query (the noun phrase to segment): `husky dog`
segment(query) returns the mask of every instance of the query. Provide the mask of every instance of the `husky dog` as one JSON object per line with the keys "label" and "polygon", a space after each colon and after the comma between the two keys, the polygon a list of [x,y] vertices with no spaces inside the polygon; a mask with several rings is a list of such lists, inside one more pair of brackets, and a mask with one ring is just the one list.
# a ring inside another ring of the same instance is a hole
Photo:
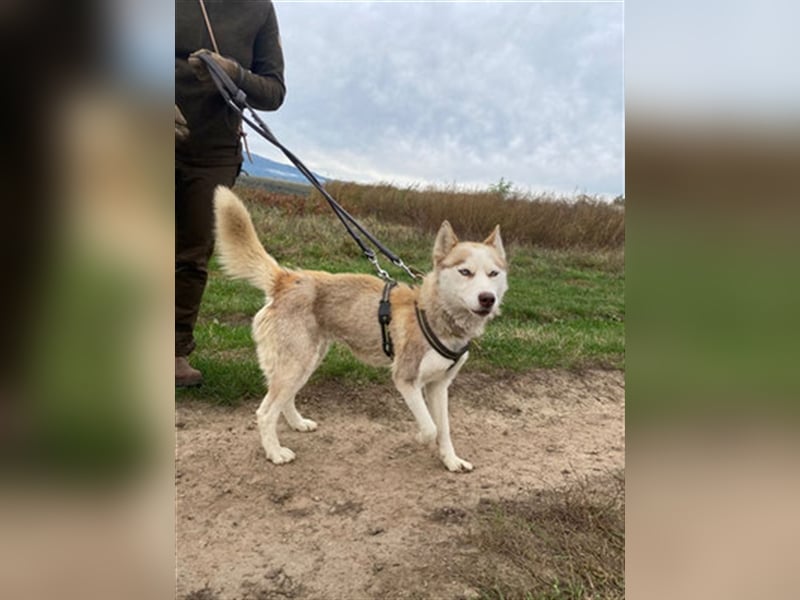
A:
{"label": "husky dog", "polygon": [[[498,225],[483,243],[460,242],[447,220],[440,227],[433,248],[433,271],[426,275],[420,287],[399,286],[386,289],[384,280],[365,274],[339,274],[282,268],[260,243],[246,207],[230,189],[220,186],[215,191],[215,217],[218,255],[225,272],[232,277],[244,279],[266,292],[266,304],[254,317],[252,330],[261,369],[267,378],[269,390],[256,412],[262,444],[268,459],[277,465],[294,460],[294,451],[280,445],[277,435],[277,422],[281,413],[295,431],[315,431],[317,423],[300,415],[295,405],[295,397],[321,362],[333,340],[344,344],[361,360],[369,364],[391,366],[393,381],[419,425],[418,442],[425,443],[437,442],[439,456],[449,471],[471,471],[474,466],[456,455],[450,436],[448,413],[448,388],[469,355],[466,349],[470,340],[482,334],[488,321],[499,314],[499,307],[507,288],[507,263]],[[391,308],[391,319],[384,335],[378,318],[379,305],[387,289]],[[385,351],[384,336],[390,339],[391,351]]]}

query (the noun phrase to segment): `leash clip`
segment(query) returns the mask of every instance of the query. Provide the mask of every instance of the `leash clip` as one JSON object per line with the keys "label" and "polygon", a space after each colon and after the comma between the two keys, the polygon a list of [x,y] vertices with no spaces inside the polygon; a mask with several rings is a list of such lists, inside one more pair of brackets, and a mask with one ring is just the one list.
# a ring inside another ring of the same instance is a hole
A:
{"label": "leash clip", "polygon": [[412,267],[407,266],[402,259],[398,258],[392,261],[393,265],[404,270],[413,280],[420,279],[424,278],[424,274],[418,270]]}
{"label": "leash clip", "polygon": [[390,282],[394,283],[394,281],[388,272],[381,267],[375,253],[370,251],[369,253],[365,252],[367,259],[375,268],[379,277],[388,283]]}

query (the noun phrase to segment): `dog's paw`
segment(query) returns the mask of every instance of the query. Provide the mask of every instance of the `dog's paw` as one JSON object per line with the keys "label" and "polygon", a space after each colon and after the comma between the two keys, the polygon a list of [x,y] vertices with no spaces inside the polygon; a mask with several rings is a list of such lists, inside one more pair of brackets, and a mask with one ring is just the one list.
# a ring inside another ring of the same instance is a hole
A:
{"label": "dog's paw", "polygon": [[318,427],[317,423],[311,419],[303,418],[299,421],[291,424],[291,426],[294,430],[302,432],[308,432],[315,431]]}
{"label": "dog's paw", "polygon": [[447,469],[452,472],[469,472],[473,470],[473,465],[467,461],[461,459],[456,456],[451,457],[442,458],[442,459]]}
{"label": "dog's paw", "polygon": [[437,434],[437,430],[435,426],[430,429],[422,429],[418,432],[416,436],[416,440],[421,444],[428,444],[432,443],[436,440]]}
{"label": "dog's paw", "polygon": [[279,446],[277,451],[267,451],[267,459],[276,464],[284,464],[290,462],[295,459],[295,453],[291,449],[284,447]]}

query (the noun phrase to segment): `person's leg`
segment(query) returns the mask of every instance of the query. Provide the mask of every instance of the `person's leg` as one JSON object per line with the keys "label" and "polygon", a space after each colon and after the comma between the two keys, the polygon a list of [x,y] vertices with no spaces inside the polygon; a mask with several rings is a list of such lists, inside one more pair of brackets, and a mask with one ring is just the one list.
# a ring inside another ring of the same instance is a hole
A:
{"label": "person's leg", "polygon": [[200,168],[176,163],[175,182],[175,324],[176,385],[198,385],[202,380],[200,373],[190,367],[186,359],[195,348],[194,329],[207,279],[207,265],[213,251],[214,240],[213,223],[213,190],[219,185],[233,186],[239,170],[238,166]]}

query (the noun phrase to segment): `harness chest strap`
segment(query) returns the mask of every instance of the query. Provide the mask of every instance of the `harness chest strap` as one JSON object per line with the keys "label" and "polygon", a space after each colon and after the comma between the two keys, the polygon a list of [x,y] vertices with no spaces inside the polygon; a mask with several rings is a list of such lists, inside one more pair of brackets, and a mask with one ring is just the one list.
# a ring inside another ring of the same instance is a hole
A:
{"label": "harness chest strap", "polygon": [[418,323],[425,338],[434,350],[442,356],[453,361],[453,364],[448,369],[453,367],[464,354],[469,350],[470,346],[469,342],[459,350],[455,351],[451,350],[440,341],[431,328],[425,315],[425,311],[419,308],[415,301],[415,310]]}

